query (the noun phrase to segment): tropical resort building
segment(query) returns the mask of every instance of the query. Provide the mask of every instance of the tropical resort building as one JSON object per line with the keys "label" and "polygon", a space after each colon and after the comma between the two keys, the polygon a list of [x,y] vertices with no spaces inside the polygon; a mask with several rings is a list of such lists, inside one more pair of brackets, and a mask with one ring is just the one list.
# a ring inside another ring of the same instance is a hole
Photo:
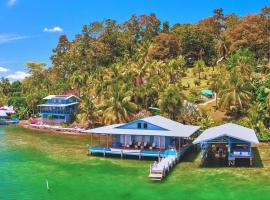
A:
{"label": "tropical resort building", "polygon": [[0,107],[0,125],[4,125],[16,123],[19,123],[19,119],[17,118],[12,118],[12,115],[15,114],[15,109],[14,111],[13,106],[2,106],[4,107]]}
{"label": "tropical resort building", "polygon": [[197,138],[192,142],[195,144],[200,144],[201,150],[201,156],[202,160],[210,158],[221,158],[228,159],[228,166],[235,166],[236,160],[240,160],[247,159],[250,161],[250,165],[252,165],[252,161],[254,156],[252,148],[252,144],[258,144],[259,142],[255,133],[254,130],[232,123],[228,123],[223,125],[207,129]]}
{"label": "tropical resort building", "polygon": [[184,125],[158,115],[156,116],[149,117],[122,124],[117,124],[91,129],[84,132],[91,134],[91,136],[96,135],[100,138],[104,138],[103,143],[99,142],[98,145],[93,145],[92,140],[89,149],[89,154],[100,154],[104,156],[109,155],[117,155],[121,157],[137,157],[140,159],[146,157],[158,158],[159,162],[150,167],[150,173],[149,177],[154,180],[160,180],[164,177],[166,173],[179,159],[192,145],[192,138],[199,129],[199,126]]}
{"label": "tropical resort building", "polygon": [[48,102],[44,104],[38,105],[39,109],[39,114],[41,114],[43,123],[55,124],[62,123],[68,123],[72,121],[78,108],[78,103],[79,98],[77,96],[73,95],[50,95],[48,96],[43,99],[47,101]]}
{"label": "tropical resort building", "polygon": [[8,123],[6,121],[8,116],[7,115],[5,111],[1,110],[0,111],[0,125],[5,125]]}
{"label": "tropical resort building", "polygon": [[4,107],[0,107],[0,111],[2,111],[6,113],[7,115],[11,115],[15,113],[15,111],[13,107],[14,106],[2,106]]}

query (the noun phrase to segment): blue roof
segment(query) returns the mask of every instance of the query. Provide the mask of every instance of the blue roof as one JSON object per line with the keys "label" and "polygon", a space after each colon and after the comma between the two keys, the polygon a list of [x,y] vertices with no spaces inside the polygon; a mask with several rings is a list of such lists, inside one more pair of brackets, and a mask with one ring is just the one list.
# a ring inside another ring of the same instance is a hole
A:
{"label": "blue roof", "polygon": [[213,94],[213,90],[205,89],[201,91],[202,94],[206,96],[212,96]]}

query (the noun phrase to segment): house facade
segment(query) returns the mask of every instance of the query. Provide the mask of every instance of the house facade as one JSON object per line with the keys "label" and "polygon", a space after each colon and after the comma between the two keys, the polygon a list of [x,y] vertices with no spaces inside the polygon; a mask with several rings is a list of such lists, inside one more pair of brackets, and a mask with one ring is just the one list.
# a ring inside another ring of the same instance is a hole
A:
{"label": "house facade", "polygon": [[76,111],[77,111],[79,102],[78,103],[79,98],[77,96],[73,95],[50,95],[44,98],[44,100],[48,101],[44,104],[38,105],[39,109],[39,114],[42,115],[42,119],[43,123],[51,123],[55,124],[60,123],[68,123],[72,121],[74,119]]}
{"label": "house facade", "polygon": [[104,138],[100,142],[94,146],[91,144],[89,151],[92,153],[104,153],[104,149],[106,154],[118,154],[131,156],[156,157],[165,157],[169,153],[178,154],[184,146],[191,143],[190,138],[194,133],[198,131],[200,127],[198,126],[185,125],[157,115],[157,116],[148,117],[123,124],[116,124],[88,130],[84,132]]}

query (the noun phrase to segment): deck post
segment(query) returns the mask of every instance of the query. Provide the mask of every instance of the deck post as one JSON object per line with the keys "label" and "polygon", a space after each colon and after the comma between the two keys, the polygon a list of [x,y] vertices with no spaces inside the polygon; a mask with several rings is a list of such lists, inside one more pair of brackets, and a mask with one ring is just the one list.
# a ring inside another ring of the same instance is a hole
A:
{"label": "deck post", "polygon": [[107,148],[109,147],[108,142],[108,133],[106,136]]}
{"label": "deck post", "polygon": [[93,146],[93,143],[92,145],[93,142],[92,143],[93,140],[93,134],[91,134],[91,146]]}
{"label": "deck post", "polygon": [[104,156],[105,158],[106,151],[105,147],[104,150]]}
{"label": "deck post", "polygon": [[141,160],[141,149],[139,155],[139,160]]}
{"label": "deck post", "polygon": [[179,137],[179,152],[180,154],[181,146],[181,137]]}
{"label": "deck post", "polygon": [[123,157],[123,150],[121,150],[121,160]]}
{"label": "deck post", "polygon": [[161,136],[159,136],[159,151],[161,151]]}

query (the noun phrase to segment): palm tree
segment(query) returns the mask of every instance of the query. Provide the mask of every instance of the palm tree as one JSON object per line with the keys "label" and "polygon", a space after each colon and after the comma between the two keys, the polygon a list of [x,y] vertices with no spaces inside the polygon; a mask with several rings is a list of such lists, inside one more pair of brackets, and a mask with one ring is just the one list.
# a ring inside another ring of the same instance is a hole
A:
{"label": "palm tree", "polygon": [[216,47],[218,56],[219,56],[219,59],[224,58],[222,59],[226,59],[227,56],[229,52],[229,39],[227,35],[222,33],[220,36],[220,37],[217,41]]}
{"label": "palm tree", "polygon": [[111,98],[104,100],[104,102],[99,106],[100,112],[103,112],[102,117],[102,122],[105,124],[123,123],[124,122],[130,121],[131,118],[133,114],[137,109],[137,105],[135,103],[131,102],[131,97],[129,96],[125,96],[118,86],[114,86],[111,94]]}
{"label": "palm tree", "polygon": [[75,71],[71,76],[69,79],[70,84],[72,89],[76,89],[79,93],[78,95],[80,96],[81,95],[81,91],[82,87],[86,84],[86,82],[89,77],[87,72],[81,71]]}
{"label": "palm tree", "polygon": [[232,73],[229,79],[224,82],[224,87],[220,92],[220,108],[225,109],[230,111],[233,106],[236,110],[237,115],[238,114],[242,111],[244,107],[247,107],[251,96],[250,88],[251,88],[250,84],[235,74],[237,73]]}
{"label": "palm tree", "polygon": [[92,128],[93,127],[97,124],[99,120],[98,116],[97,109],[93,101],[90,97],[85,97],[80,104],[80,111],[78,116],[78,120],[79,120],[81,124],[86,124],[86,122],[88,126]]}
{"label": "palm tree", "polygon": [[197,78],[201,79],[200,74],[204,71],[204,67],[206,66],[204,61],[202,59],[198,60],[195,64],[195,68],[194,69],[197,74],[198,72],[199,77]]}
{"label": "palm tree", "polygon": [[219,93],[223,84],[224,78],[225,77],[227,73],[223,66],[218,66],[220,67],[216,67],[216,72],[212,74],[212,77],[210,81],[210,89],[212,89],[216,94],[216,110],[218,107],[218,101]]}
{"label": "palm tree", "polygon": [[183,56],[180,56],[176,59],[171,59],[167,64],[166,70],[165,70],[168,76],[168,80],[169,84],[173,84],[177,82],[184,72],[185,70],[185,61]]}
{"label": "palm tree", "polygon": [[207,116],[205,117],[203,117],[200,122],[200,126],[202,130],[204,130],[210,127],[214,124],[214,121],[211,117]]}
{"label": "palm tree", "polygon": [[179,115],[183,106],[183,96],[180,91],[179,88],[179,87],[172,85],[168,87],[161,96],[159,101],[159,105],[161,110],[161,112],[168,114],[168,115],[171,119],[176,120],[177,116],[178,115]]}

